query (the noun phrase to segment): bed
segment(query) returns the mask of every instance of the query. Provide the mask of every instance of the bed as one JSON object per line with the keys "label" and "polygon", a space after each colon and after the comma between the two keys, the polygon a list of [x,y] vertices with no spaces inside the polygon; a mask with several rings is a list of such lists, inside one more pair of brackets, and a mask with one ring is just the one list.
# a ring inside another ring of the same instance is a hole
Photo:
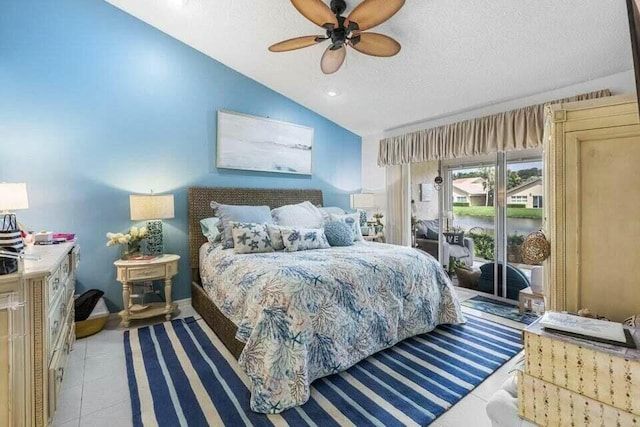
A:
{"label": "bed", "polygon": [[274,413],[305,403],[309,396],[309,386],[314,379],[342,371],[372,354],[411,336],[427,332],[444,323],[462,323],[464,319],[450,281],[436,260],[430,256],[409,248],[370,242],[356,242],[355,246],[305,251],[239,255],[228,249],[207,243],[199,228],[199,220],[211,215],[210,203],[213,199],[223,204],[265,205],[276,207],[308,200],[315,204],[322,204],[322,193],[318,190],[289,190],[190,188],[189,193],[189,223],[190,259],[192,270],[192,304],[237,359],[252,383],[251,409],[257,412]]}

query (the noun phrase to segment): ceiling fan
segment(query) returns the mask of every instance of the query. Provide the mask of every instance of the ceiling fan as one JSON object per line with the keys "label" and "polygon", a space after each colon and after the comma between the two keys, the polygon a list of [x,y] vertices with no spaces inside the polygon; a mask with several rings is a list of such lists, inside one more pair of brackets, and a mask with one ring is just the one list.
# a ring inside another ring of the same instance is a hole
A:
{"label": "ceiling fan", "polygon": [[321,0],[290,0],[295,8],[304,16],[312,22],[326,30],[326,36],[303,36],[283,41],[270,46],[269,50],[273,52],[284,52],[311,46],[329,39],[332,43],[325,51],[321,60],[321,70],[326,74],[331,74],[337,71],[342,65],[345,59],[347,45],[360,52],[371,56],[384,57],[394,56],[400,51],[401,47],[399,43],[386,35],[370,32],[363,32],[384,22],[394,15],[404,4],[406,0],[363,0],[346,18],[340,15],[346,10],[346,2],[342,0],[331,0],[330,8]]}

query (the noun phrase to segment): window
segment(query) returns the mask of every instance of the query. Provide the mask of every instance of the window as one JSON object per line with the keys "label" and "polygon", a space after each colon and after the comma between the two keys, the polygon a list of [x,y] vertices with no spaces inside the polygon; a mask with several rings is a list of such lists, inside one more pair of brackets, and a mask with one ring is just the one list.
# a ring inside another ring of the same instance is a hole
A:
{"label": "window", "polygon": [[467,197],[465,196],[455,196],[455,202],[458,203],[466,203],[467,201]]}
{"label": "window", "polygon": [[511,203],[514,204],[526,204],[527,202],[527,197],[526,195],[524,196],[511,196]]}
{"label": "window", "polygon": [[543,196],[533,196],[533,208],[543,208]]}

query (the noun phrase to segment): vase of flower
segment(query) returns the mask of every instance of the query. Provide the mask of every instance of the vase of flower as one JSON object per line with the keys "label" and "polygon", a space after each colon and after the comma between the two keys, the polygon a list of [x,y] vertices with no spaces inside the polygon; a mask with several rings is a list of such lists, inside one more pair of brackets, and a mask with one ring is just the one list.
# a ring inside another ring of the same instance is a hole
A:
{"label": "vase of flower", "polygon": [[124,260],[127,260],[141,255],[140,242],[141,241],[131,241],[125,245],[123,245],[123,250],[122,257],[120,257]]}
{"label": "vase of flower", "polygon": [[130,259],[134,257],[142,255],[141,250],[141,242],[146,238],[148,233],[146,227],[138,228],[132,226],[128,233],[107,233],[106,237],[108,238],[107,246],[120,245],[124,246],[121,258],[124,260]]}

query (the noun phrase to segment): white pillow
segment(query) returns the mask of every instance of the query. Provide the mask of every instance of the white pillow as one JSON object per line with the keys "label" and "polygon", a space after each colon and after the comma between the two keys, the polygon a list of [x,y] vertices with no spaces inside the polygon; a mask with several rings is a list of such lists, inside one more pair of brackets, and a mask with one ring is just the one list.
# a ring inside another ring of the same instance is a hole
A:
{"label": "white pillow", "polygon": [[357,213],[342,215],[330,214],[331,221],[340,221],[345,223],[350,226],[353,232],[354,236],[354,241],[359,241],[363,240],[360,224],[360,212],[355,212]]}
{"label": "white pillow", "polygon": [[296,227],[294,228],[282,228],[281,231],[285,248],[285,252],[292,252],[305,250],[330,248],[329,244],[323,229],[322,228],[316,229],[302,228]]}
{"label": "white pillow", "polygon": [[290,227],[298,227],[314,229],[318,229],[323,227],[324,221],[321,211],[311,203],[306,201],[299,204],[293,205],[288,205],[273,209],[271,212],[272,217],[276,225]]}
{"label": "white pillow", "polygon": [[318,207],[323,217],[323,219],[325,223],[331,221],[330,214],[334,214],[343,215],[347,213],[345,210],[339,207]]}

